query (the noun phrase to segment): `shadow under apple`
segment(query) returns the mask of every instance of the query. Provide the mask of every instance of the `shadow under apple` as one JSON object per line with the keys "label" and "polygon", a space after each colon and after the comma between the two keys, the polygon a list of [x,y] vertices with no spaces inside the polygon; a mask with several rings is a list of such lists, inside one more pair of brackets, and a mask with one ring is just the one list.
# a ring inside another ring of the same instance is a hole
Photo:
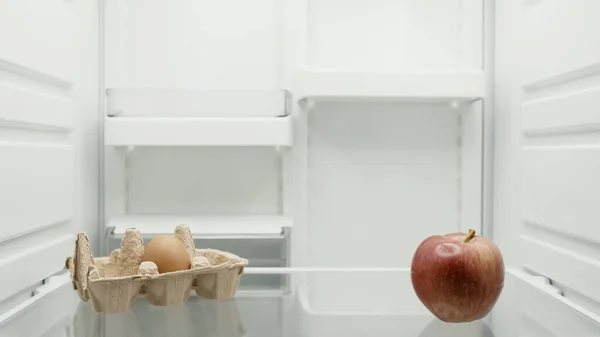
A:
{"label": "shadow under apple", "polygon": [[435,318],[422,330],[418,337],[494,337],[494,334],[490,328],[484,320],[480,320],[467,323],[446,323]]}

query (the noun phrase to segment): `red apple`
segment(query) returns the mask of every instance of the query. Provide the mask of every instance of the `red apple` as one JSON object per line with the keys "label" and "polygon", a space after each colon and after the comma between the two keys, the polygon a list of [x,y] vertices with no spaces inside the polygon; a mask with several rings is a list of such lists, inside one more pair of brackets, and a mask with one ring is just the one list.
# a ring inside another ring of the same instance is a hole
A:
{"label": "red apple", "polygon": [[491,241],[481,236],[475,236],[475,229],[467,233],[453,233],[442,236],[438,235],[432,236],[424,240],[417,249],[412,260],[411,271],[411,278],[414,290],[423,304],[441,321],[457,323],[474,321],[485,317],[496,303],[502,290],[504,282],[504,265],[501,253],[497,246]]}

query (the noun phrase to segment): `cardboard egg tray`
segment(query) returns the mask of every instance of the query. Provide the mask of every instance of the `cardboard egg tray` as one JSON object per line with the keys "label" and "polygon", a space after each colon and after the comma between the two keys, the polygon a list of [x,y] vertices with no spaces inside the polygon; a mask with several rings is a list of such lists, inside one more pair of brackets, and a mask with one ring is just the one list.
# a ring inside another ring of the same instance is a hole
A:
{"label": "cardboard egg tray", "polygon": [[242,273],[248,261],[231,253],[210,249],[196,249],[188,226],[177,226],[173,234],[185,244],[190,256],[191,269],[160,274],[155,263],[146,261],[140,263],[144,253],[144,243],[140,230],[128,228],[121,242],[121,248],[113,250],[108,257],[93,257],[89,239],[84,232],[79,233],[76,240],[74,256],[67,258],[66,266],[70,271],[73,286],[82,300],[91,302],[92,307],[95,311],[108,313],[125,311],[131,309],[139,295],[144,296],[150,304],[161,306],[178,306],[187,300],[192,289],[201,297],[208,299],[224,300],[232,298],[237,291]]}

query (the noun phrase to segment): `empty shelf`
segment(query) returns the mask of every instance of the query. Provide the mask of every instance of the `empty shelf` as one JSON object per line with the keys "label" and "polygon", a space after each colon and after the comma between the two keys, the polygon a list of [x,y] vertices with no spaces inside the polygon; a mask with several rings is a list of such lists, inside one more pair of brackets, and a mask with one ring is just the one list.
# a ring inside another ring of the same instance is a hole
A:
{"label": "empty shelf", "polygon": [[108,116],[115,117],[156,117],[179,118],[204,118],[209,117],[226,118],[275,117],[289,115],[291,94],[284,90],[203,90],[181,89],[141,88],[113,88],[107,90]]}
{"label": "empty shelf", "polygon": [[176,226],[183,224],[188,225],[195,238],[283,238],[285,235],[285,228],[292,227],[292,222],[291,218],[280,216],[206,216],[181,215],[129,215],[110,218],[107,226],[113,228],[112,234],[116,236],[123,236],[127,228],[136,228],[140,230],[146,238],[162,234],[168,234],[172,233]]}
{"label": "empty shelf", "polygon": [[343,100],[382,99],[395,101],[412,100],[422,101],[455,100],[472,100],[484,97],[485,87],[484,75],[482,71],[404,73],[347,72],[337,71],[301,71],[295,75],[294,86],[299,95],[298,99],[305,98],[331,100]]}
{"label": "empty shelf", "polygon": [[238,118],[161,118],[139,117],[110,117],[105,120],[104,135],[105,145],[116,146],[292,146],[292,121],[290,117],[260,117]]}

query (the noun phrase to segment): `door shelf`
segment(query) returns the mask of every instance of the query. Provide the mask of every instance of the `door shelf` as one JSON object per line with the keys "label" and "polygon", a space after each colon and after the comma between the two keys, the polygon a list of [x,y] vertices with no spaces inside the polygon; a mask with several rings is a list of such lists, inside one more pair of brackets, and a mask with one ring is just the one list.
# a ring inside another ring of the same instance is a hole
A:
{"label": "door shelf", "polygon": [[170,215],[127,215],[110,218],[106,227],[111,228],[113,237],[118,238],[124,236],[126,228],[138,228],[145,237],[149,238],[163,234],[170,234],[177,225],[183,224],[188,225],[195,239],[282,239],[287,236],[289,230],[292,226],[291,218],[283,216],[265,216],[249,215],[239,216],[235,215],[225,216]]}
{"label": "door shelf", "polygon": [[469,101],[484,98],[485,86],[485,80],[483,71],[459,71],[402,73],[353,72],[331,71],[308,71],[299,71],[294,77],[294,87],[297,91],[299,100],[306,98],[313,100],[338,101],[369,101],[378,100],[397,102],[406,101],[410,102],[415,101],[433,102],[440,101]]}
{"label": "door shelf", "polygon": [[260,117],[238,118],[177,118],[143,117],[110,117],[105,120],[104,135],[105,145],[114,146],[292,146],[292,122],[291,117]]}

